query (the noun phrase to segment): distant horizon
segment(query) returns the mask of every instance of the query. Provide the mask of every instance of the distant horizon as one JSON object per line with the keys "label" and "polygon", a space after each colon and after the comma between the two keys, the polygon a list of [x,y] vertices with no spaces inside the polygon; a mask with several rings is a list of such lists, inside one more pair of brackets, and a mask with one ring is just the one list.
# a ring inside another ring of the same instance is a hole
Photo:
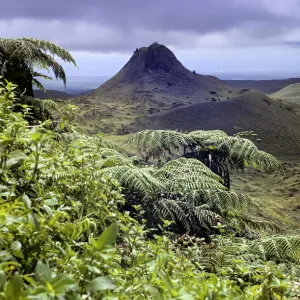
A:
{"label": "distant horizon", "polygon": [[[52,81],[42,79],[40,80],[43,84],[46,89],[62,91],[73,94],[78,92],[82,92],[95,89],[102,85],[106,81],[113,77],[115,75],[68,75],[67,78],[67,84],[66,89],[62,82],[57,81],[54,77]],[[252,80],[256,81],[263,80],[284,80],[296,78],[300,78],[300,72],[281,72],[274,73],[269,71],[253,72],[247,71],[249,72],[232,73],[224,71],[222,72],[212,72],[208,73],[202,72],[196,72],[199,74],[211,76],[215,76],[221,80]],[[37,89],[35,86],[34,88],[36,91]]]}

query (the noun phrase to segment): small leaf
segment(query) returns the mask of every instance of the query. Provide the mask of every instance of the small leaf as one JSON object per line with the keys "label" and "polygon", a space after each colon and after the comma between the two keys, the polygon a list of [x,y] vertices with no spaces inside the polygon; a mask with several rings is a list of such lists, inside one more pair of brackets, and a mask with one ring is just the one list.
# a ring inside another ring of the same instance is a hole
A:
{"label": "small leaf", "polygon": [[65,127],[65,123],[64,122],[60,122],[59,125],[59,126],[62,131]]}
{"label": "small leaf", "polygon": [[53,214],[53,211],[52,210],[49,206],[44,204],[43,207],[43,208],[50,218]]}
{"label": "small leaf", "polygon": [[101,274],[102,273],[101,270],[94,266],[88,265],[87,266],[88,270],[93,273],[96,274]]}
{"label": "small leaf", "polygon": [[11,247],[10,247],[12,251],[19,250],[21,250],[22,246],[22,244],[18,241],[14,241],[11,245]]}
{"label": "small leaf", "polygon": [[54,205],[58,205],[58,200],[55,198],[50,198],[52,199],[48,199],[44,200],[44,204],[51,206]]}
{"label": "small leaf", "polygon": [[33,226],[37,229],[39,229],[40,224],[38,219],[37,218],[35,214],[28,214],[28,218],[29,222],[33,224]]}
{"label": "small leaf", "polygon": [[6,162],[6,167],[8,167],[8,168],[14,165],[20,161],[23,160],[27,158],[26,154],[25,154],[22,152],[18,150],[16,150],[10,153]]}
{"label": "small leaf", "polygon": [[102,277],[98,277],[88,283],[86,288],[87,288],[88,291],[97,291],[108,290],[112,290],[116,288],[116,286],[110,277],[106,276],[100,276]]}
{"label": "small leaf", "polygon": [[108,246],[112,246],[115,243],[119,229],[118,223],[114,222],[116,223],[111,224],[109,227],[104,230],[98,239],[93,239],[92,242],[93,246],[99,251]]}
{"label": "small leaf", "polygon": [[31,208],[31,201],[27,195],[25,193],[22,198],[23,203],[24,203],[26,208],[29,209]]}
{"label": "small leaf", "polygon": [[39,132],[35,132],[30,135],[30,136],[33,141],[37,141],[40,137],[40,133]]}

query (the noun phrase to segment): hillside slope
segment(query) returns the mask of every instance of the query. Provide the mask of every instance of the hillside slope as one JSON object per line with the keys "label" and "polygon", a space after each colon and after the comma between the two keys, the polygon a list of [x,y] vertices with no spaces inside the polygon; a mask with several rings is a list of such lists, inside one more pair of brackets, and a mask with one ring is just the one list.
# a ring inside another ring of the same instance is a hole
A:
{"label": "hillside slope", "polygon": [[229,86],[234,89],[253,89],[260,92],[267,94],[271,94],[276,92],[288,86],[289,85],[300,82],[300,78],[289,78],[291,79],[273,80],[224,80],[225,83]]}
{"label": "hillside slope", "polygon": [[230,135],[240,131],[251,130],[257,133],[261,141],[260,148],[271,153],[284,157],[300,157],[300,143],[296,143],[300,140],[300,119],[294,112],[287,109],[284,105],[277,101],[271,99],[263,94],[253,91],[242,91],[238,97],[222,102],[199,103],[188,107],[182,107],[166,113],[157,114],[150,117],[146,120],[141,120],[136,125],[137,128],[166,129],[191,130],[202,129],[218,129],[223,130]]}
{"label": "hillside slope", "polygon": [[296,83],[288,86],[275,93],[271,94],[270,97],[274,99],[279,99],[284,100],[287,102],[296,104],[300,105],[300,83]]}
{"label": "hillside slope", "polygon": [[233,91],[229,89],[225,83],[215,77],[196,74],[188,70],[179,62],[174,54],[166,46],[155,43],[147,47],[143,47],[136,50],[130,59],[122,69],[113,77],[87,96],[73,99],[73,102],[81,107],[81,123],[90,127],[90,129],[95,128],[107,132],[123,133],[129,130],[130,124],[134,122],[137,117],[146,117],[154,113],[171,110],[180,106],[187,106],[201,102],[221,101],[229,99],[233,95]]}

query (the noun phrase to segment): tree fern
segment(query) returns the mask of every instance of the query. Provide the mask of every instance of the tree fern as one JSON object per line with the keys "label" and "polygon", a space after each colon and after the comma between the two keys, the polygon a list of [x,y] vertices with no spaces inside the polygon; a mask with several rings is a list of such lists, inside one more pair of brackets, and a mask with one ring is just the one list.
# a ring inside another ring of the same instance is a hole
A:
{"label": "tree fern", "polygon": [[199,130],[188,133],[184,133],[175,131],[163,130],[146,130],[135,134],[130,140],[130,142],[136,143],[139,150],[150,156],[157,157],[161,155],[173,155],[172,151],[176,150],[176,153],[183,153],[189,149],[193,152],[198,152],[198,156],[201,161],[201,152],[216,152],[218,158],[220,156],[228,160],[232,167],[237,168],[243,168],[246,166],[260,167],[268,171],[283,171],[281,163],[272,155],[258,149],[254,143],[248,139],[237,136],[228,136],[225,132],[218,130],[213,130],[209,131]]}
{"label": "tree fern", "polygon": [[69,62],[76,66],[75,61],[68,51],[48,41],[28,38],[18,39],[10,39],[0,38],[0,71],[3,76],[14,83],[19,85],[19,87],[22,94],[25,89],[25,95],[33,97],[32,83],[36,83],[40,87],[37,80],[33,81],[34,76],[42,76],[45,78],[50,78],[48,77],[36,72],[35,68],[50,70],[51,68],[56,78],[62,80],[66,86],[66,76],[63,67],[54,59],[53,55],[61,59],[65,62]]}

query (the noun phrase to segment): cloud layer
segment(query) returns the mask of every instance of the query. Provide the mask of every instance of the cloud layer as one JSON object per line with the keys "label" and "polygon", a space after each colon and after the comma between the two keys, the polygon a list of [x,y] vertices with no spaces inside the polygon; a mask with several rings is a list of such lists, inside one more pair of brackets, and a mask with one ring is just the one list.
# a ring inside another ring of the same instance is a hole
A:
{"label": "cloud layer", "polygon": [[134,48],[148,45],[155,41],[166,44],[177,49],[197,49],[223,47],[223,48],[251,46],[270,46],[283,45],[295,47],[299,45],[300,39],[300,0],[294,0],[171,0],[153,0],[149,1],[127,0],[54,0],[50,1],[34,0],[11,0],[1,4],[0,15],[0,36],[5,37],[20,37],[27,36],[48,39],[72,51],[88,51],[108,53],[117,52],[132,52]]}

